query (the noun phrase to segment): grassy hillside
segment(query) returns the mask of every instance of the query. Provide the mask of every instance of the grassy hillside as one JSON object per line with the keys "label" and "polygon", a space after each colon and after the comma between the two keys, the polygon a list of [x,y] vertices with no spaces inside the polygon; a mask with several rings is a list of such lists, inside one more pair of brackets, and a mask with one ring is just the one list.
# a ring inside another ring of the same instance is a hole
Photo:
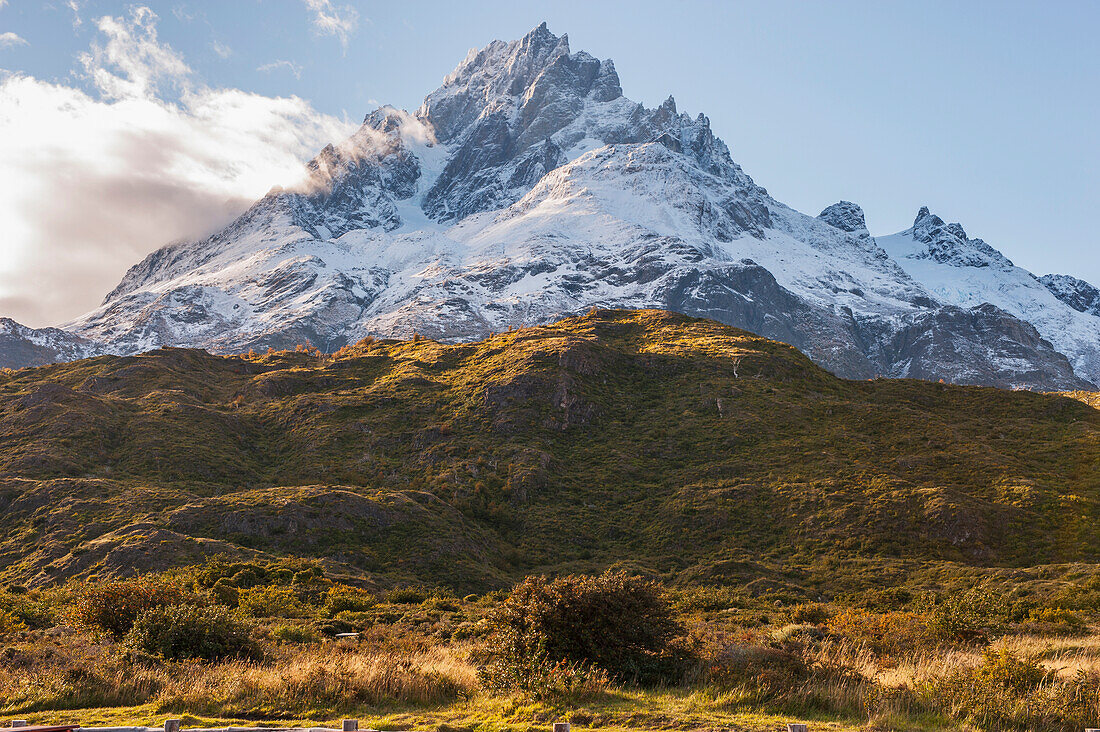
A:
{"label": "grassy hillside", "polygon": [[718,583],[742,586],[752,592],[812,597],[885,584],[936,584],[985,574],[1042,581],[1091,573],[1100,551],[1091,531],[1100,517],[1100,415],[1085,395],[1059,396],[903,380],[843,381],[822,370],[794,349],[717,323],[660,311],[600,311],[554,324],[500,334],[479,343],[445,345],[426,340],[364,342],[330,356],[298,351],[224,358],[182,348],[27,369],[0,374],[0,581],[37,585],[195,563],[208,555],[316,557],[332,572],[368,585],[441,584],[462,592],[505,586],[532,572],[583,572],[621,565],[675,584]]}

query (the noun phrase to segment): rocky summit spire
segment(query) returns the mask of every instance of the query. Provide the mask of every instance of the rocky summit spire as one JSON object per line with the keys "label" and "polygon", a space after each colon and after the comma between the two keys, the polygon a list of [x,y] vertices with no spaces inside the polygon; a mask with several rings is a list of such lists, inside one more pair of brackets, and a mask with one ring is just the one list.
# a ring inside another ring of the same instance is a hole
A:
{"label": "rocky summit spire", "polygon": [[424,198],[423,209],[435,221],[457,220],[471,214],[506,206],[521,198],[545,173],[598,145],[658,142],[677,153],[693,157],[705,170],[740,186],[753,187],[752,181],[734,164],[725,145],[713,135],[704,114],[695,119],[679,112],[672,96],[653,111],[624,97],[613,61],[598,59],[583,51],[570,52],[567,35],[555,36],[543,22],[521,39],[507,43],[496,40],[480,50],[471,51],[440,88],[427,96],[416,115],[442,143],[457,150]]}
{"label": "rocky summit spire", "polygon": [[989,245],[981,239],[970,239],[960,223],[946,223],[938,216],[930,212],[927,206],[922,206],[919,210],[910,233],[914,240],[925,245],[924,257],[952,266],[981,268],[988,267],[1010,268],[1015,265],[999,251]]}
{"label": "rocky summit spire", "polygon": [[848,201],[840,201],[824,209],[817,217],[834,227],[848,232],[867,231],[864,213],[860,206]]}

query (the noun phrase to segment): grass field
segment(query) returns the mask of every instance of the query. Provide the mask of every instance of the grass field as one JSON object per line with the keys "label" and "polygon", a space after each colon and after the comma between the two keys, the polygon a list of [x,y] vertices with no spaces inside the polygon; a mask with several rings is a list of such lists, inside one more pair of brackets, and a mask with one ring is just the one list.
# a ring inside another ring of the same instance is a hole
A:
{"label": "grass field", "polygon": [[[185,726],[324,725],[353,716],[364,726],[386,729],[544,730],[552,721],[570,721],[581,730],[774,730],[787,721],[811,721],[813,729],[850,730],[1059,730],[1087,723],[1100,712],[1100,632],[1087,621],[1098,608],[1070,610],[1035,603],[985,602],[976,592],[954,605],[884,593],[850,603],[803,603],[787,606],[715,589],[673,590],[667,595],[696,655],[688,670],[649,688],[613,681],[553,694],[491,690],[479,674],[492,633],[490,619],[504,597],[498,593],[461,599],[407,588],[373,600],[368,609],[335,612],[328,596],[298,586],[301,602],[288,617],[266,616],[244,601],[236,612],[262,646],[262,658],[217,661],[171,660],[139,651],[105,633],[74,626],[70,609],[50,618],[28,606],[48,599],[50,607],[75,607],[86,588],[31,592],[7,599],[40,628],[9,629],[0,639],[0,714],[42,723],[76,721],[84,725],[159,725],[168,717],[182,718]],[[356,639],[336,639],[330,634],[352,628],[360,633]]]}

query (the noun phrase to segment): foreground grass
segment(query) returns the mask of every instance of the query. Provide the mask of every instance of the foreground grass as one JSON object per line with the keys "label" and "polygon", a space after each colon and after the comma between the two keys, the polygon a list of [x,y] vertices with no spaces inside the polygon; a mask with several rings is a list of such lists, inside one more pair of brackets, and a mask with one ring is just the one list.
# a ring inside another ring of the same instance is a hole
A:
{"label": "foreground grass", "polygon": [[[468,700],[433,709],[412,709],[384,712],[365,710],[351,713],[359,719],[361,728],[389,730],[470,730],[480,732],[518,732],[549,727],[554,721],[570,721],[575,728],[610,731],[645,730],[777,730],[792,721],[812,722],[815,730],[842,732],[868,729],[868,720],[864,718],[841,720],[826,718],[819,714],[807,716],[730,710],[728,699],[721,695],[701,691],[669,690],[658,691],[618,690],[577,705],[555,705],[514,698],[505,698],[480,695]],[[337,726],[346,715],[317,714],[291,718],[249,718],[168,713],[157,703],[129,707],[97,708],[28,713],[23,715],[31,724],[44,724],[75,720],[86,726],[160,726],[167,717],[181,717],[184,727],[268,726]],[[891,722],[890,729],[913,731],[951,728],[934,719],[898,719]]]}
{"label": "foreground grass", "polygon": [[[554,721],[571,721],[576,728],[606,730],[776,730],[791,721],[807,721],[817,729],[842,731],[862,729],[917,730],[959,729],[958,723],[920,701],[913,691],[930,679],[981,662],[978,649],[950,649],[897,656],[877,656],[862,645],[843,640],[782,651],[764,646],[746,646],[755,653],[744,679],[726,684],[701,679],[675,688],[641,689],[614,686],[575,698],[539,700],[518,695],[494,695],[480,688],[472,643],[409,644],[403,649],[375,650],[386,642],[378,638],[364,643],[337,641],[275,646],[264,662],[168,663],[122,657],[92,636],[72,636],[56,651],[38,637],[23,647],[37,647],[42,662],[0,668],[1,715],[17,715],[33,723],[78,722],[83,725],[158,726],[168,717],[183,719],[184,726],[334,726],[343,718],[356,717],[364,728],[395,730],[467,730],[513,732],[547,728]],[[1100,665],[1100,634],[1069,639],[1019,635],[1003,637],[994,646],[1040,655],[1063,673]],[[777,675],[777,668],[795,655],[825,673]],[[89,707],[80,701],[98,696],[115,702]],[[20,659],[18,644],[4,650],[7,659]]]}

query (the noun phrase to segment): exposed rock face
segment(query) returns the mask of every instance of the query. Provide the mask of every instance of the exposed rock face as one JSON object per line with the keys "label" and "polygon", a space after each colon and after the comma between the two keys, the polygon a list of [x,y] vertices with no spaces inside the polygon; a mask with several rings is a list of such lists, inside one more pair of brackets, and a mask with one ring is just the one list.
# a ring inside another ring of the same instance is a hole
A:
{"label": "exposed rock face", "polygon": [[[1047,389],[1079,388],[1100,380],[1100,340],[1083,320],[1067,331],[1057,323],[1073,314],[1100,323],[1096,315],[1078,313],[984,242],[922,209],[912,228],[883,242],[870,236],[860,206],[843,201],[810,218],[773,199],[737,165],[704,116],[681,113],[672,96],[654,110],[625,98],[613,62],[577,52],[542,24],[518,42],[495,42],[470,54],[414,114],[387,107],[374,111],[350,140],[327,147],[308,165],[306,181],[293,189],[273,190],[224,230],[202,241],[169,245],[134,266],[98,309],[65,326],[67,331],[123,354],[171,344],[226,352],[309,343],[330,351],[369,335],[472,339],[519,324],[545,322],[596,306],[662,307],[712,318],[792,343],[840,375],[855,378],[889,375]],[[1004,283],[1024,276],[1045,298],[1039,311],[999,297]],[[936,279],[946,271],[986,274],[964,294]]]}
{"label": "exposed rock face", "polygon": [[1067,275],[1049,274],[1038,278],[1041,283],[1058,299],[1076,311],[1100,317],[1100,289],[1083,280]]}
{"label": "exposed rock face", "polygon": [[860,206],[854,203],[846,201],[841,201],[824,209],[817,217],[842,231],[851,232],[866,232],[867,228],[864,213]]}

